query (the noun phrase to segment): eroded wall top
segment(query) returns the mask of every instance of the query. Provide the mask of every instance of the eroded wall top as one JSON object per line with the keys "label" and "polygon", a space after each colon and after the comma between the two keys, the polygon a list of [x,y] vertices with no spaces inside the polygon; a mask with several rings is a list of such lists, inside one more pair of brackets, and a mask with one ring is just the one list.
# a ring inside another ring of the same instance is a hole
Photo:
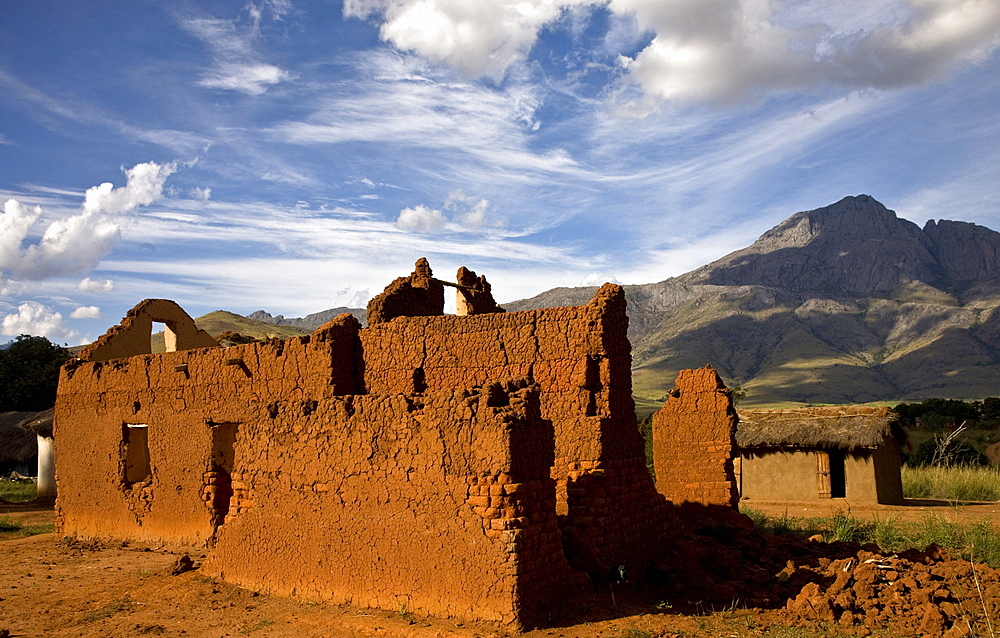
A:
{"label": "eroded wall top", "polygon": [[197,327],[193,319],[175,302],[165,299],[146,299],[138,304],[129,311],[119,324],[113,327],[99,339],[79,353],[78,358],[87,361],[102,361],[151,353],[151,340],[152,325],[155,321],[164,324],[164,343],[166,352],[218,346],[217,342],[205,331]]}

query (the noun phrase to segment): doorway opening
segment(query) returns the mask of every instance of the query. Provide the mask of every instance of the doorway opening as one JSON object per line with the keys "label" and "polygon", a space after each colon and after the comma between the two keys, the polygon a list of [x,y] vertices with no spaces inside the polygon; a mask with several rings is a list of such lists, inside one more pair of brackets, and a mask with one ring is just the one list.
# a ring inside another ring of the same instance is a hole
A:
{"label": "doorway opening", "polygon": [[830,498],[846,498],[846,492],[845,459],[846,455],[844,450],[832,450],[829,452],[830,466]]}

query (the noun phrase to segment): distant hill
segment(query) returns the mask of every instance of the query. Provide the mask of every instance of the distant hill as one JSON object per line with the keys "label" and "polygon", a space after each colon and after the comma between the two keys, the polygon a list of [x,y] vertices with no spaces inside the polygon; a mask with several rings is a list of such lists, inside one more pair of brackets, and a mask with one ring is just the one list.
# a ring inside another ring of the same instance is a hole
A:
{"label": "distant hill", "polygon": [[304,329],[310,332],[342,313],[349,313],[356,317],[362,324],[366,326],[366,309],[339,307],[311,314],[301,318],[286,318],[282,315],[273,316],[263,310],[259,310],[247,315],[248,319],[279,326],[289,326]]}
{"label": "distant hill", "polygon": [[[193,319],[197,326],[216,337],[225,332],[229,331],[260,340],[274,338],[284,339],[289,337],[309,334],[311,330],[292,326],[276,325],[259,321],[230,312],[218,310]],[[163,352],[164,348],[162,331],[151,335],[152,352]]]}
{"label": "distant hill", "polygon": [[[711,364],[731,383],[747,388],[747,405],[763,405],[917,400],[930,397],[979,398],[998,394],[1000,377],[1000,233],[972,223],[930,220],[923,228],[900,218],[868,195],[860,195],[817,210],[797,213],[761,236],[754,244],[684,275],[653,284],[626,286],[633,348],[634,393],[648,402],[658,400],[671,388],[678,369]],[[508,310],[582,304],[592,296],[596,288],[555,288],[530,299],[504,304]]]}

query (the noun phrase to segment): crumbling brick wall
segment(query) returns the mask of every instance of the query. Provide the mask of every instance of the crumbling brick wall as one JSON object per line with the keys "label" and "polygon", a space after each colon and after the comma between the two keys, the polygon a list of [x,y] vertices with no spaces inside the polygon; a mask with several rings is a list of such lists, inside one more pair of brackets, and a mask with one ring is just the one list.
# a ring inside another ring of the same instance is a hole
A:
{"label": "crumbling brick wall", "polygon": [[[538,415],[537,387],[524,384],[520,388],[433,392],[417,397],[378,395],[338,397],[323,401],[306,417],[283,409],[274,416],[259,413],[241,426],[237,448],[236,508],[220,531],[207,569],[248,588],[335,602],[523,624],[542,621],[550,597],[525,595],[524,588],[540,592],[565,585],[571,573],[561,553],[554,509],[555,489],[548,473],[552,460],[552,427]],[[252,507],[243,507],[243,494],[252,495]]]}
{"label": "crumbling brick wall", "polygon": [[653,415],[653,451],[657,490],[674,504],[693,503],[737,508],[739,498],[733,467],[737,415],[732,403],[732,395],[716,372],[710,366],[699,369],[680,370],[675,386],[662,408]]}
{"label": "crumbling brick wall", "polygon": [[[64,489],[57,502],[62,531],[67,535],[189,544],[206,544],[213,534],[212,513],[201,500],[214,483],[211,453],[219,434],[212,434],[215,425],[245,422],[250,405],[289,406],[306,413],[319,397],[353,393],[357,384],[352,360],[356,350],[357,324],[347,324],[327,328],[325,338],[295,338],[284,341],[146,355],[107,361],[70,361],[61,372],[55,418],[60,458],[56,480]],[[146,463],[147,468],[128,468],[130,454]],[[145,451],[128,448],[144,445]]]}
{"label": "crumbling brick wall", "polygon": [[[221,348],[201,348],[103,361],[73,361],[63,367],[56,410],[60,458],[58,470],[60,530],[70,536],[212,546],[208,569],[226,579],[262,590],[365,605],[499,621],[522,626],[538,624],[566,590],[592,577],[605,579],[618,564],[640,574],[668,530],[669,510],[646,471],[641,437],[634,422],[624,294],[620,286],[605,285],[587,306],[464,316],[387,316],[366,330],[346,314],[317,329],[311,336]],[[438,302],[424,289],[420,313]],[[388,293],[382,307],[406,310]],[[400,296],[416,294],[412,287],[399,284]],[[117,327],[103,343],[113,348]]]}
{"label": "crumbling brick wall", "polygon": [[555,433],[555,462],[551,472],[558,485],[558,511],[564,517],[563,524],[593,557],[570,556],[580,567],[596,571],[622,564],[638,569],[648,557],[648,547],[662,537],[666,512],[646,469],[641,434],[636,426],[631,391],[630,346],[626,336],[627,318],[623,288],[607,283],[586,306],[456,317],[399,317],[360,332],[365,362],[365,385],[371,393],[415,392],[481,385],[497,378],[530,378],[541,387],[541,415],[552,422]]}

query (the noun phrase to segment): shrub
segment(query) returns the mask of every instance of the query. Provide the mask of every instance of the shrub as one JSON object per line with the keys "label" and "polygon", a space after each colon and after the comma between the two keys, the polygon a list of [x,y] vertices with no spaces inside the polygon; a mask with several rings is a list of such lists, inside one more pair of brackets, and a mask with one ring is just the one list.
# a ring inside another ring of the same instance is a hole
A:
{"label": "shrub", "polygon": [[40,411],[54,406],[60,366],[71,356],[68,350],[51,342],[43,337],[20,335],[4,349],[0,349],[0,411]]}

